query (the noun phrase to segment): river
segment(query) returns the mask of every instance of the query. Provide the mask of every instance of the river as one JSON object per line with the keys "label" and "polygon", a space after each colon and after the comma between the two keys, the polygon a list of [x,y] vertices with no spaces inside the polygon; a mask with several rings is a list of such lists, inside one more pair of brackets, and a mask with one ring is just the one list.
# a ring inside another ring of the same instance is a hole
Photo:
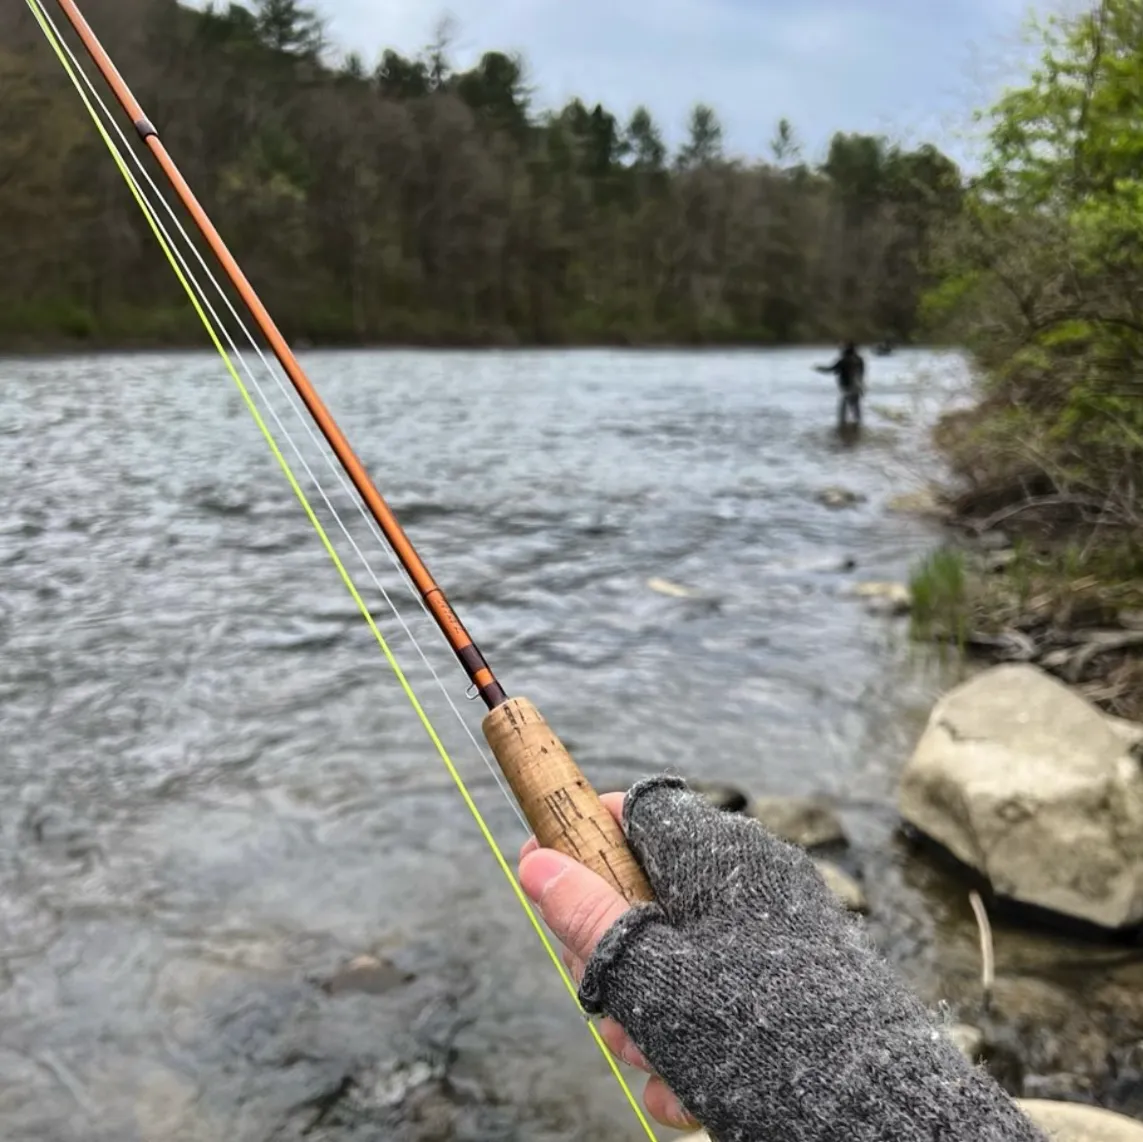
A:
{"label": "river", "polygon": [[[643,1136],[443,766],[219,361],[203,353],[0,360],[0,1027],[0,1131],[8,1140],[443,1139],[494,1142],[633,1141]],[[937,470],[926,436],[934,409],[965,384],[959,355],[913,351],[871,360],[866,430],[856,443],[836,438],[833,379],[811,372],[820,352],[310,352],[304,364],[508,689],[534,699],[599,788],[618,788],[662,766],[755,791],[836,797],[867,882],[874,935],[914,979],[932,974],[950,906],[894,843],[893,785],[942,679],[908,643],[902,621],[873,617],[849,594],[857,580],[899,579],[936,538],[932,526],[886,506]],[[526,834],[468,737],[481,720],[457,668],[278,395],[273,398],[464,718],[456,718],[403,629],[374,590],[365,595],[510,860]],[[367,952],[390,964],[375,994],[328,995],[320,985],[348,959]],[[865,498],[839,511],[816,498],[834,484]],[[362,590],[371,585],[351,547],[339,543]],[[652,589],[656,577],[688,588],[686,599]]]}

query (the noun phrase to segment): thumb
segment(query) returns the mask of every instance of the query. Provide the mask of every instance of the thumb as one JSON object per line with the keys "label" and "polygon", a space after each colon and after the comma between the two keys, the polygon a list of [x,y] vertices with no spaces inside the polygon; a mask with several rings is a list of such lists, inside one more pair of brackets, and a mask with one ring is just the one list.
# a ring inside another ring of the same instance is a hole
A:
{"label": "thumb", "polygon": [[586,962],[605,933],[630,907],[615,889],[598,875],[575,860],[554,850],[539,848],[526,853],[518,866],[521,886],[539,910],[546,924],[569,951]]}

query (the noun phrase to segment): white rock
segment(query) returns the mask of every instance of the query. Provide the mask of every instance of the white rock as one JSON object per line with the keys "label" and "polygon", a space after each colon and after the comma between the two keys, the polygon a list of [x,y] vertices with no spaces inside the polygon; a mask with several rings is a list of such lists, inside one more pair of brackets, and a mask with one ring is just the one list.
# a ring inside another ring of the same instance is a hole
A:
{"label": "white rock", "polygon": [[333,996],[354,992],[377,995],[384,994],[412,981],[412,975],[399,969],[390,962],[368,955],[357,957],[334,974],[324,985],[325,990]]}
{"label": "white rock", "polygon": [[696,597],[698,593],[689,588],[658,577],[654,577],[647,581],[648,588],[658,593],[669,597],[680,598],[691,598]]}
{"label": "white rock", "polygon": [[814,864],[829,890],[841,903],[849,911],[864,913],[868,911],[868,902],[862,887],[856,880],[832,863],[815,859]]}
{"label": "white rock", "polygon": [[887,509],[893,513],[938,516],[946,514],[945,510],[938,501],[934,492],[930,487],[894,496],[887,504]]}
{"label": "white rock", "polygon": [[201,1103],[201,1092],[183,1077],[150,1063],[137,1081],[134,1115],[140,1142],[202,1142],[218,1136],[219,1123],[210,1121]]}
{"label": "white rock", "polygon": [[1110,729],[1120,736],[1129,750],[1139,750],[1143,745],[1143,724],[1116,717],[1109,715],[1105,715],[1106,722]]}
{"label": "white rock", "polygon": [[898,804],[905,819],[965,863],[986,876],[1001,896],[1111,929],[1143,921],[1143,776],[1126,731],[1049,674],[1029,665],[1004,665],[985,671],[943,697],[933,709],[928,725],[902,777]]}
{"label": "white rock", "polygon": [[1022,1110],[1055,1142],[1143,1142],[1143,1124],[1135,1119],[1100,1108],[1079,1104],[1047,1100],[1024,1099],[1017,1101]]}
{"label": "white rock", "polygon": [[852,590],[853,595],[866,600],[867,607],[872,611],[894,615],[908,614],[912,607],[912,598],[908,587],[902,583],[873,581],[856,584]]}

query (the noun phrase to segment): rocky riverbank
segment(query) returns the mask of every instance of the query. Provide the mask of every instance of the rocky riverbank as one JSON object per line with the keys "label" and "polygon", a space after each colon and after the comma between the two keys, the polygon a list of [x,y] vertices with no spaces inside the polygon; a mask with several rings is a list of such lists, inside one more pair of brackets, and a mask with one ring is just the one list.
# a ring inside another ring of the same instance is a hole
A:
{"label": "rocky riverbank", "polygon": [[[988,667],[939,699],[900,778],[900,859],[959,885],[963,900],[976,893],[975,908],[963,908],[954,941],[961,950],[938,957],[945,974],[905,973],[927,1003],[947,1009],[951,1035],[1016,1098],[1036,1100],[1064,1139],[1134,1137],[1115,1119],[1056,1109],[1047,1102],[1104,1108],[1143,1118],[1143,953],[1137,949],[1143,917],[1143,725],[1112,717],[1043,670],[1024,664]],[[873,932],[881,932],[876,885],[867,885],[866,856],[849,843],[842,819],[827,799],[752,798],[733,788],[699,784],[699,789],[726,810],[748,813],[813,854],[828,881],[849,905],[867,914]]]}
{"label": "rocky riverbank", "polygon": [[1072,686],[1105,711],[1124,717],[1143,720],[1143,580],[1138,544],[1102,538],[1082,522],[1065,525],[1036,511],[1034,502],[1022,514],[982,515],[971,500],[929,490],[900,497],[895,503],[897,510],[939,518],[948,525],[948,543],[916,566],[906,596],[916,636],[956,644],[973,659],[993,663],[1014,662],[1034,664]]}
{"label": "rocky riverbank", "polygon": [[1143,955],[1138,951],[1143,922],[1143,725],[1110,716],[1044,670],[1026,664],[989,667],[940,698],[901,777],[898,806],[914,859],[936,858],[952,868],[967,889],[979,890],[988,906],[980,909],[981,975],[975,998],[965,979],[932,989],[943,1000],[970,1011],[981,1033],[980,1055],[1015,1096],[1073,1101],[1143,1116]]}
{"label": "rocky riverbank", "polygon": [[[959,951],[939,954],[919,968],[884,944],[928,1003],[948,1008],[952,1037],[1062,1139],[1143,1138],[1143,1126],[1089,1110],[1094,1107],[1143,1118],[1143,883],[1143,724],[1133,719],[1143,716],[1143,589],[1124,561],[1074,549],[1066,531],[1037,529],[1034,511],[1008,529],[929,489],[896,497],[889,509],[944,522],[949,542],[918,565],[909,583],[860,583],[850,591],[872,614],[909,617],[914,638],[950,644],[961,657],[963,681],[938,699],[899,782],[899,859],[935,883],[958,886],[963,901],[976,897],[973,908],[935,907]],[[847,851],[845,872],[860,884],[875,855]],[[872,884],[870,930],[884,937],[894,925],[878,923],[879,890]]]}

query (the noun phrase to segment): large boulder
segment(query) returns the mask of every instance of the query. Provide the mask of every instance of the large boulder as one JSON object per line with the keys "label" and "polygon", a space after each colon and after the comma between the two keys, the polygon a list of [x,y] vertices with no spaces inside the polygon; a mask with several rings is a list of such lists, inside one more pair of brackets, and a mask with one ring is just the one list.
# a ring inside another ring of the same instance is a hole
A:
{"label": "large boulder", "polygon": [[1129,927],[1143,921],[1143,772],[1138,755],[1143,745],[1143,727],[1107,717],[1060,682],[1035,667],[1023,664],[994,667],[951,691],[937,703],[900,784],[899,808],[906,821],[987,878],[999,896],[1110,929]]}

